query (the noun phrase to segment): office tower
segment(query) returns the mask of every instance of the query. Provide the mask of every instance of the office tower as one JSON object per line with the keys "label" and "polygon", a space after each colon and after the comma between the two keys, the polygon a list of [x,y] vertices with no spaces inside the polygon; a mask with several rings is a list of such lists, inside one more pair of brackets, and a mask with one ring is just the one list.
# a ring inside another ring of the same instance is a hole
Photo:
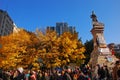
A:
{"label": "office tower", "polygon": [[[0,10],[0,36],[3,36],[11,34],[12,32],[17,32],[18,30],[17,26],[15,24],[6,11]],[[16,31],[14,31],[14,30],[15,30]]]}
{"label": "office tower", "polygon": [[59,36],[65,32],[70,32],[72,34],[76,33],[75,32],[75,26],[69,26],[68,23],[64,22],[57,22],[55,27],[53,26],[47,26],[47,30],[49,30],[56,31],[58,36]]}
{"label": "office tower", "polygon": [[75,27],[73,26],[69,26],[69,32],[73,34],[75,33]]}
{"label": "office tower", "polygon": [[68,29],[68,24],[66,23],[61,22],[57,22],[56,25],[56,31],[58,35],[60,35],[65,32],[66,32],[70,31]]}
{"label": "office tower", "polygon": [[47,26],[47,30],[56,31],[55,27],[53,26]]}

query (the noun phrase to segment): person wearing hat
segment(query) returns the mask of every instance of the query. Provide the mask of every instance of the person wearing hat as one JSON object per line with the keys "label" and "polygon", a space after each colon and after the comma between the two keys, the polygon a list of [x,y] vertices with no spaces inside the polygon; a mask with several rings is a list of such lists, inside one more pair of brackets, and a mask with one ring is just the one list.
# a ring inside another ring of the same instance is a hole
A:
{"label": "person wearing hat", "polygon": [[18,69],[14,72],[13,76],[13,80],[25,80],[25,76],[23,72],[23,69],[24,68],[21,67],[17,68]]}

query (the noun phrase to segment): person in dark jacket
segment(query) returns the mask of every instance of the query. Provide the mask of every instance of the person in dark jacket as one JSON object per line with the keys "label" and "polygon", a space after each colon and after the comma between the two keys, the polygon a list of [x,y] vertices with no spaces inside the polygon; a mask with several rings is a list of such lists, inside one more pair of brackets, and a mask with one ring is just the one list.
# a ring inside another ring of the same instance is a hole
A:
{"label": "person in dark jacket", "polygon": [[105,71],[103,67],[104,66],[102,66],[99,71],[99,76],[100,74],[99,79],[100,80],[104,80],[105,78]]}

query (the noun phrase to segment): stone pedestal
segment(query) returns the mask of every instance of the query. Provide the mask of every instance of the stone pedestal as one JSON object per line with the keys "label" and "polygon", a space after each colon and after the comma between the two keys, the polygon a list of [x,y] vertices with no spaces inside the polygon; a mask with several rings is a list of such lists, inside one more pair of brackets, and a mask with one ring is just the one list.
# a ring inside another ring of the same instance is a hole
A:
{"label": "stone pedestal", "polygon": [[91,54],[91,58],[89,63],[91,66],[93,70],[94,70],[97,64],[101,65],[102,66],[107,65],[110,71],[112,68],[113,68],[115,63],[118,59],[113,55],[112,56],[110,51],[110,54],[108,54],[100,53],[97,49],[95,52],[94,50]]}
{"label": "stone pedestal", "polygon": [[98,64],[101,66],[107,65],[109,70],[112,71],[112,67],[113,68],[115,63],[118,59],[113,55],[112,54],[107,46],[105,41],[103,32],[104,30],[104,24],[99,22],[98,21],[96,16],[93,12],[91,16],[93,23],[93,27],[91,31],[91,32],[93,36],[94,49],[91,54],[91,58],[89,64],[90,64],[93,71],[93,73],[95,73],[97,68],[96,67],[97,63]]}
{"label": "stone pedestal", "polygon": [[96,50],[91,53],[91,58],[89,64],[91,66],[92,70],[92,75],[93,77],[96,76],[97,72],[97,68],[98,70],[97,65],[99,64],[101,66],[106,66],[107,64],[109,72],[111,73],[113,70],[114,65],[115,67],[115,63],[118,59],[113,55],[110,54],[112,53],[108,54],[103,54]]}

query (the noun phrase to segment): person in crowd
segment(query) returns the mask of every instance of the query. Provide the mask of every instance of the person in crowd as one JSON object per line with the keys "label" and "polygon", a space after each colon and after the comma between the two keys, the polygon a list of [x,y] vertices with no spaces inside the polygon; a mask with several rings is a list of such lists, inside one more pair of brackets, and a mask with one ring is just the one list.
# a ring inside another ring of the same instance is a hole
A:
{"label": "person in crowd", "polygon": [[42,72],[43,71],[39,70],[37,72],[37,80],[43,80],[41,79],[42,75]]}
{"label": "person in crowd", "polygon": [[91,79],[94,80],[98,80],[98,79],[100,76],[99,72],[100,70],[100,65],[98,64],[93,68],[91,70]]}
{"label": "person in crowd", "polygon": [[120,62],[120,61],[116,61],[115,65],[113,69],[113,72],[112,77],[113,75],[113,80],[120,80],[119,78],[120,78],[119,74],[120,74],[119,70]]}
{"label": "person in crowd", "polygon": [[105,72],[105,76],[106,80],[110,80],[110,73],[106,64],[104,67]]}
{"label": "person in crowd", "polygon": [[45,71],[45,80],[49,80],[50,79],[49,72]]}
{"label": "person in crowd", "polygon": [[84,73],[80,70],[79,69],[78,76],[77,80],[87,80],[85,77]]}
{"label": "person in crowd", "polygon": [[117,66],[117,80],[120,80],[120,59],[119,61],[118,59],[119,63]]}
{"label": "person in crowd", "polygon": [[30,70],[26,70],[25,73],[25,80],[29,80],[30,76]]}
{"label": "person in crowd", "polygon": [[117,74],[118,80],[120,80],[120,64],[119,67],[117,71]]}
{"label": "person in crowd", "polygon": [[35,71],[30,71],[30,78],[28,79],[33,80],[38,80],[36,79],[36,75]]}
{"label": "person in crowd", "polygon": [[9,71],[4,70],[2,71],[2,75],[1,79],[6,80],[10,80],[10,75],[11,75]]}
{"label": "person in crowd", "polygon": [[20,67],[14,72],[13,76],[13,80],[25,80],[25,76],[23,72],[23,69],[24,68]]}
{"label": "person in crowd", "polygon": [[72,70],[68,68],[66,72],[65,73],[67,80],[72,80]]}
{"label": "person in crowd", "polygon": [[57,74],[57,70],[52,70],[50,76],[50,80],[57,80],[58,76]]}
{"label": "person in crowd", "polygon": [[104,66],[101,66],[98,73],[99,73],[99,80],[105,80],[105,73]]}
{"label": "person in crowd", "polygon": [[73,78],[73,80],[77,80],[78,78],[78,73],[74,73]]}

